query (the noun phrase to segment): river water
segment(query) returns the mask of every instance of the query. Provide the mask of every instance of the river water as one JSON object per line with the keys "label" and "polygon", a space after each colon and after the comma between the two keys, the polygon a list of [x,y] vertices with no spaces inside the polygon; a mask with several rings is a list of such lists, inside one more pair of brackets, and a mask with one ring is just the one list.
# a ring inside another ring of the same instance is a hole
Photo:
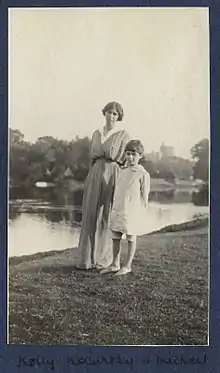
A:
{"label": "river water", "polygon": [[[50,209],[49,207],[34,213],[27,212],[10,214],[8,236],[8,251],[9,257],[34,254],[40,252],[44,252],[52,250],[61,250],[73,247],[77,245],[79,237],[79,223],[81,219],[81,214],[78,209],[70,208],[63,211],[59,209]],[[204,206],[196,206],[191,203],[167,203],[151,202],[149,205],[147,221],[146,222],[146,233],[148,233],[168,225],[181,223],[190,220],[198,215],[208,213],[208,207]]]}

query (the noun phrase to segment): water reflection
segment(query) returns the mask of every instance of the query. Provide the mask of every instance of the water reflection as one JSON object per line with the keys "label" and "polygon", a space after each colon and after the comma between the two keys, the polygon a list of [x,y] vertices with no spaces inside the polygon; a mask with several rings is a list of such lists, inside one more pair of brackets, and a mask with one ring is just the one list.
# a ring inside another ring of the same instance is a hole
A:
{"label": "water reflection", "polygon": [[57,218],[59,214],[49,214],[50,220],[48,220],[44,213],[33,214],[29,213],[22,213],[15,219],[9,221],[9,244],[8,246],[9,256],[18,256],[26,254],[30,254],[52,250],[60,250],[76,246],[78,242],[79,232],[79,225],[77,225],[73,222],[68,221],[68,223]]}
{"label": "water reflection", "polygon": [[[38,202],[33,203],[33,201],[26,202],[26,205],[32,206],[33,212],[19,212],[18,206],[11,207],[9,213],[9,256],[19,256],[25,254],[32,254],[38,252],[43,252],[51,250],[62,250],[71,247],[77,246],[79,237],[81,216],[81,210],[75,206],[54,206],[50,204]],[[204,206],[195,206],[190,203],[168,203],[150,202],[149,207],[144,224],[146,228],[145,232],[148,233],[170,224],[178,224],[192,219],[195,215],[208,213],[208,207]],[[25,211],[25,203],[19,204]]]}
{"label": "water reflection", "polygon": [[63,222],[68,225],[71,226],[79,226],[82,218],[82,212],[80,208],[71,207],[67,208],[64,206],[62,209],[58,210],[56,206],[51,207],[50,205],[48,206],[38,206],[35,208],[30,208],[30,207],[26,205],[26,208],[22,207],[24,208],[19,209],[19,207],[10,206],[9,211],[9,220],[13,221],[19,218],[21,214],[26,214],[31,216],[38,215],[43,217],[49,222],[56,223]]}
{"label": "water reflection", "polygon": [[[83,197],[83,188],[79,186],[75,189],[70,187],[69,184],[65,185],[62,184],[61,186],[42,188],[34,188],[30,189],[18,188],[10,188],[10,199],[25,198],[31,198],[38,199],[42,201],[48,201],[54,205],[61,206],[70,205],[81,206]],[[154,188],[156,190],[151,190],[149,197],[150,201],[168,203],[192,203],[192,194],[193,190],[192,188],[184,189],[178,188],[175,190],[158,190]]]}
{"label": "water reflection", "polygon": [[42,214],[48,221],[53,222],[59,223],[60,222],[67,224],[69,226],[79,226],[80,223],[82,218],[82,214],[81,210],[74,210],[74,208],[70,208],[64,211],[50,210],[42,212]]}
{"label": "water reflection", "polygon": [[16,209],[10,208],[9,211],[9,219],[12,220],[16,220],[20,215],[20,214]]}

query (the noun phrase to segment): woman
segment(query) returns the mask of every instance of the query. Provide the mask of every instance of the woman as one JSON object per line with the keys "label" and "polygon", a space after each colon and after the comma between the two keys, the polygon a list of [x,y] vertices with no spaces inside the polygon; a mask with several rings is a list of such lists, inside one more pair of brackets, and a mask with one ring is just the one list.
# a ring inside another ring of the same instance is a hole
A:
{"label": "woman", "polygon": [[85,185],[82,208],[83,212],[81,231],[79,240],[80,262],[77,268],[82,269],[86,269],[107,267],[111,259],[111,250],[107,247],[109,219],[112,205],[116,179],[120,165],[122,165],[125,159],[124,150],[126,145],[129,140],[128,134],[117,126],[117,122],[123,121],[123,110],[120,104],[116,102],[111,102],[106,105],[102,111],[106,122],[102,130],[96,130],[93,135],[91,148],[92,166],[86,180]]}

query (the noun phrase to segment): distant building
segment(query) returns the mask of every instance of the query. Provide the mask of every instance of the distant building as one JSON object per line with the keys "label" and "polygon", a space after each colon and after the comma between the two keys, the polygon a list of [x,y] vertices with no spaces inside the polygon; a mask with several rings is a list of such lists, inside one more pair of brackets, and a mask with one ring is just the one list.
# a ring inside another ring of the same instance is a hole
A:
{"label": "distant building", "polygon": [[172,146],[168,146],[163,143],[162,143],[160,147],[161,158],[164,157],[162,158],[173,157],[174,155],[174,147]]}
{"label": "distant building", "polygon": [[151,161],[157,163],[159,161],[160,157],[160,152],[151,151],[153,152],[146,154],[146,158]]}

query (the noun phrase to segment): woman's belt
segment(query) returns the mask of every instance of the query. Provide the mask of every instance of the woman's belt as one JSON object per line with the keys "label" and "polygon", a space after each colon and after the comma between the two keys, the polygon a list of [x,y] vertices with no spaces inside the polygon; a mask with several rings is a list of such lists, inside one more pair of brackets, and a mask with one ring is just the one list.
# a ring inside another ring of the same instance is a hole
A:
{"label": "woman's belt", "polygon": [[119,162],[112,159],[113,158],[108,158],[104,156],[99,156],[101,157],[97,157],[93,158],[92,163],[93,164],[98,160],[105,160],[107,162],[112,163],[116,163],[120,166],[124,165],[123,164]]}

